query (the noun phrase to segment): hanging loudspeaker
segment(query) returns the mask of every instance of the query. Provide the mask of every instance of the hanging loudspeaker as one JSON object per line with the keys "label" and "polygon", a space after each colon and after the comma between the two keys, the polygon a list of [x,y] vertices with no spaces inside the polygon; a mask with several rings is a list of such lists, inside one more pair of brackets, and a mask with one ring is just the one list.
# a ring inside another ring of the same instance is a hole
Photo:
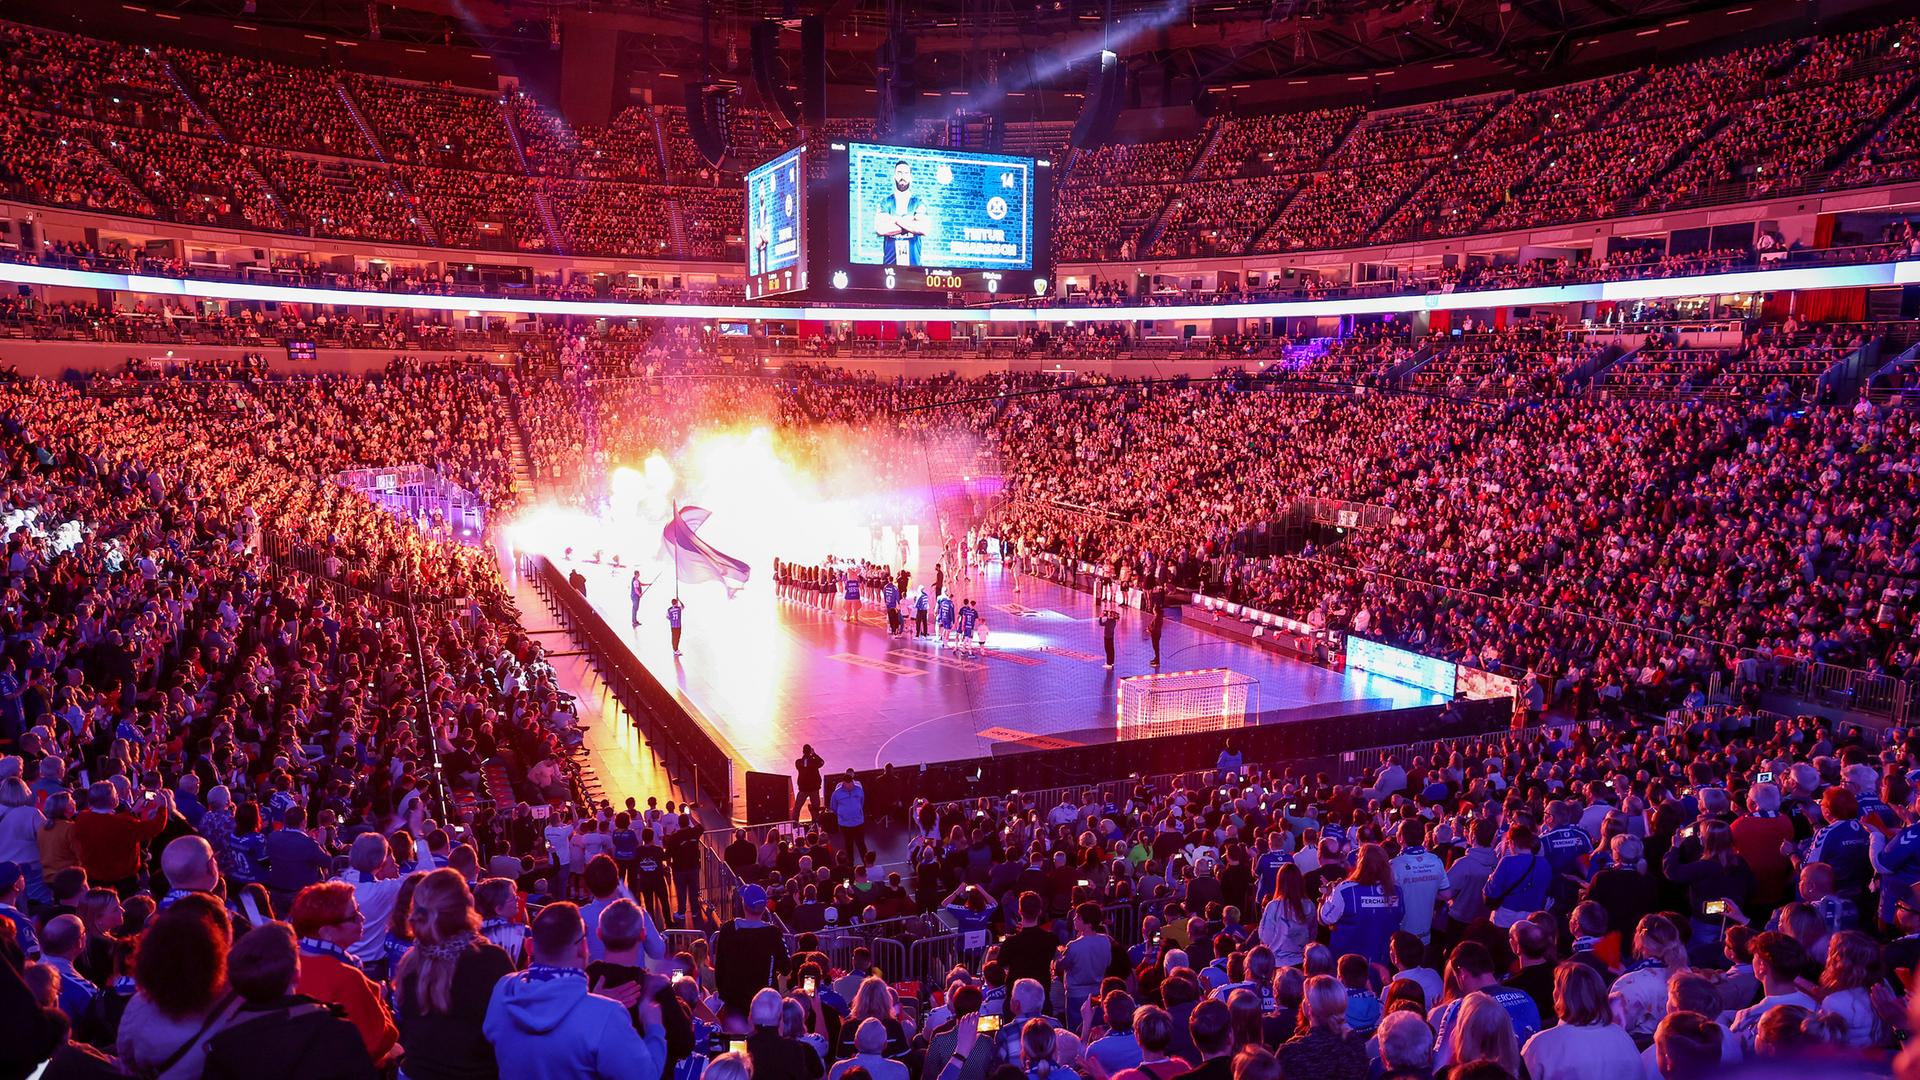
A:
{"label": "hanging loudspeaker", "polygon": [[730,151],[728,117],[731,88],[690,83],[686,88],[686,108],[690,134],[696,146],[709,165],[719,167]]}
{"label": "hanging loudspeaker", "polygon": [[750,33],[751,54],[750,58],[751,74],[762,103],[772,114],[776,122],[785,129],[796,127],[801,121],[801,106],[794,96],[781,82],[778,52],[779,23],[770,19],[755,24]]}
{"label": "hanging loudspeaker", "polygon": [[1099,66],[1091,79],[1081,112],[1071,135],[1071,146],[1080,149],[1092,148],[1107,140],[1123,104],[1125,95],[1125,67],[1119,61],[1117,54],[1110,50],[1102,50]]}
{"label": "hanging loudspeaker", "polygon": [[802,122],[810,127],[817,128],[825,125],[826,115],[827,87],[826,40],[823,20],[816,14],[801,19],[801,57],[800,105]]}

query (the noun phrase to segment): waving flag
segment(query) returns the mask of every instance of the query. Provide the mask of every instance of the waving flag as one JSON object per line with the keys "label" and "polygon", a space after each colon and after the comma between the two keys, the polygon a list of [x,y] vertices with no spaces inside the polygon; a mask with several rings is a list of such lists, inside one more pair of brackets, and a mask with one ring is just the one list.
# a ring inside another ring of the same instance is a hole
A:
{"label": "waving flag", "polygon": [[750,568],[747,563],[721,552],[697,536],[697,531],[710,516],[710,511],[694,506],[680,507],[662,532],[662,558],[674,563],[678,582],[717,581],[727,588],[730,595],[745,586],[750,576]]}

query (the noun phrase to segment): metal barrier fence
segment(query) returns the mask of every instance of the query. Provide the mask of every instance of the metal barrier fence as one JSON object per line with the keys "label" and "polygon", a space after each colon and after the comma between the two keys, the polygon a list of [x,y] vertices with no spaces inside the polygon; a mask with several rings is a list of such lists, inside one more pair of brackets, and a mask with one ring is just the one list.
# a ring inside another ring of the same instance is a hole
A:
{"label": "metal barrier fence", "polygon": [[1785,673],[1795,695],[1813,703],[1834,706],[1891,719],[1897,723],[1904,723],[1910,716],[1915,695],[1914,686],[1905,680],[1891,675],[1815,662],[1788,669]]}
{"label": "metal barrier fence", "polygon": [[667,944],[667,952],[669,957],[682,952],[692,952],[693,942],[706,940],[706,932],[695,929],[665,929],[663,933]]}
{"label": "metal barrier fence", "polygon": [[476,543],[485,528],[487,504],[479,495],[444,477],[434,469],[419,465],[349,470],[334,475],[331,479],[341,486],[357,492],[384,509],[414,524],[425,534],[456,542]]}
{"label": "metal barrier fence", "polygon": [[436,622],[452,617],[470,629],[477,614],[470,599],[447,599],[422,597],[413,593],[410,582],[370,570],[306,540],[275,530],[262,530],[259,551],[277,570],[296,572],[324,584],[331,597],[364,601],[382,606],[392,611],[409,610],[421,617]]}
{"label": "metal barrier fence", "polygon": [[920,998],[925,999],[936,989],[943,989],[946,975],[959,965],[976,972],[983,966],[991,940],[990,932],[983,930],[970,932],[953,931],[915,940],[905,945],[903,968],[896,984],[900,981],[917,984]]}
{"label": "metal barrier fence", "polygon": [[[850,971],[855,969],[854,954],[857,949],[865,948],[869,951],[871,963],[893,979],[893,973],[907,971],[909,943],[915,938],[899,934],[909,920],[889,920],[879,923],[828,927],[813,933],[817,943],[817,950],[826,954],[832,967],[839,970]],[[915,917],[912,922],[925,924],[925,917]]]}
{"label": "metal barrier fence", "polygon": [[648,742],[668,754],[670,762],[688,769],[674,778],[687,789],[706,793],[722,808],[732,809],[734,756],[721,739],[688,711],[631,652],[624,640],[567,580],[558,568],[543,555],[527,554],[524,568],[570,634],[581,644],[614,697],[644,733]]}
{"label": "metal barrier fence", "polygon": [[1472,735],[1449,737],[1343,752],[1339,757],[1340,770],[1347,781],[1366,776],[1390,756],[1405,761],[1416,755],[1432,761],[1439,757],[1472,750],[1492,742],[1509,739],[1528,739],[1552,733],[1570,733],[1581,728],[1596,732],[1604,728],[1604,721],[1593,720],[1582,722],[1563,722],[1542,724]]}

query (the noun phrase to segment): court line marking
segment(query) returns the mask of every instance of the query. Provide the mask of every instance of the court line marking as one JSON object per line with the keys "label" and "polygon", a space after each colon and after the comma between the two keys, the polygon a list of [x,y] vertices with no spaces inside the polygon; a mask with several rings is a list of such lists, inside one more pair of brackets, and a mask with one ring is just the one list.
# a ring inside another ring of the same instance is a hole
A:
{"label": "court line marking", "polygon": [[925,670],[847,652],[829,655],[828,659],[844,662],[857,667],[861,667],[896,675],[909,676],[923,676],[929,673]]}
{"label": "court line marking", "polygon": [[1062,646],[1048,644],[1040,647],[1040,651],[1065,657],[1074,660],[1091,663],[1104,663],[1104,655],[1084,652]]}
{"label": "court line marking", "polygon": [[[883,765],[882,758],[887,748],[894,741],[923,727],[956,717],[1014,709],[1028,710],[1040,706],[1072,702],[1084,703],[1084,696],[1077,696],[1005,703],[997,705],[964,708],[937,715],[904,728],[890,736],[875,749],[872,768]],[[914,765],[907,765],[905,769],[915,769]],[[941,764],[929,761],[928,765]]]}
{"label": "court line marking", "polygon": [[1079,747],[1086,745],[1082,742],[1071,740],[1057,736],[1040,734],[1002,727],[992,727],[976,733],[978,737],[988,739],[997,743],[1012,743],[1036,749],[1061,749]]}
{"label": "court line marking", "polygon": [[953,670],[971,673],[987,670],[987,665],[937,653],[919,651],[908,649],[893,649],[886,655],[910,659]]}
{"label": "court line marking", "polygon": [[1042,666],[1047,662],[1041,658],[999,651],[988,648],[982,648],[979,654],[985,658],[1004,661],[1025,666]]}

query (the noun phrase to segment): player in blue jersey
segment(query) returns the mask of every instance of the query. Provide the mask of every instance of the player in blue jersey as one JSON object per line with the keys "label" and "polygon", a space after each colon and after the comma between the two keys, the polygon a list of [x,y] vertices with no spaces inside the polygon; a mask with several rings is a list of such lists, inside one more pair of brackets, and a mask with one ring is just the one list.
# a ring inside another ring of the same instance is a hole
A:
{"label": "player in blue jersey", "polygon": [[670,632],[673,655],[677,657],[681,655],[680,647],[682,635],[682,623],[684,606],[680,598],[676,596],[672,600],[667,610],[667,616]]}
{"label": "player in blue jersey", "polygon": [[973,639],[975,625],[978,619],[978,612],[970,598],[965,600],[957,612],[959,637],[964,642]]}
{"label": "player in blue jersey", "polygon": [[876,205],[872,229],[881,239],[884,265],[920,266],[923,238],[933,228],[919,196],[912,192],[913,176],[911,164],[903,160],[895,162],[892,179],[893,189],[883,194]]}
{"label": "player in blue jersey", "polygon": [[903,624],[899,608],[900,590],[890,576],[881,590],[890,635],[896,636],[901,633]]}
{"label": "player in blue jersey", "polygon": [[936,620],[939,630],[939,639],[942,644],[946,643],[950,637],[954,627],[955,613],[955,606],[949,594],[943,593],[939,596],[936,606],[937,616]]}
{"label": "player in blue jersey", "polygon": [[929,616],[930,600],[927,588],[923,585],[914,597],[913,601],[915,625],[914,632],[916,637],[923,638],[929,636],[929,627],[928,622]]}

